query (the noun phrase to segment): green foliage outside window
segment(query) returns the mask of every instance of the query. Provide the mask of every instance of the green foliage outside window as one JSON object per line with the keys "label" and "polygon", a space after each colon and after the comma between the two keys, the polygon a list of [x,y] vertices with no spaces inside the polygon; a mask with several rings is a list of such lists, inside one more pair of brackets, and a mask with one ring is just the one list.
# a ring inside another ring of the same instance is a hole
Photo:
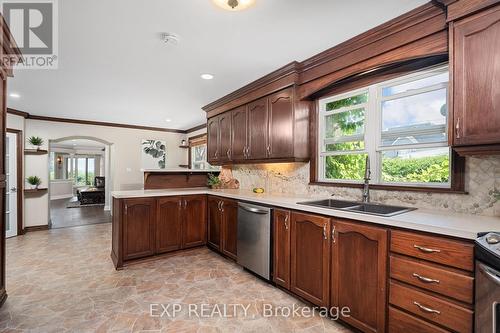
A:
{"label": "green foliage outside window", "polygon": [[382,165],[382,179],[387,182],[408,182],[431,183],[445,183],[449,181],[449,155],[437,156],[400,159],[396,158],[388,159],[384,159]]}

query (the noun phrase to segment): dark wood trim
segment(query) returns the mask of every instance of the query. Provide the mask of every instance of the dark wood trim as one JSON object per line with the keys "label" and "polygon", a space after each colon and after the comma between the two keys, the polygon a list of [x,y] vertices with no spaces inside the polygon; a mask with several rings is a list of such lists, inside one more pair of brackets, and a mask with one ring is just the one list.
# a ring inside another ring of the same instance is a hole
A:
{"label": "dark wood trim", "polygon": [[23,118],[27,118],[29,117],[29,113],[15,109],[11,108],[7,108],[7,113],[23,117]]}
{"label": "dark wood trim", "polygon": [[453,147],[454,151],[456,151],[458,155],[463,156],[481,156],[496,155],[500,155],[500,144],[495,144],[491,145],[470,146],[460,147]]}
{"label": "dark wood trim", "polygon": [[48,154],[48,150],[36,149],[25,149],[24,152],[25,155],[44,155]]}
{"label": "dark wood trim", "polygon": [[196,131],[203,129],[207,127],[207,124],[205,123],[200,125],[199,125],[186,130],[186,134],[189,134]]}
{"label": "dark wood trim", "polygon": [[[441,193],[460,194],[468,194],[468,192],[464,190],[455,190],[451,188],[424,187],[412,186],[387,185],[377,184],[370,184],[370,189],[373,190],[398,191],[405,192],[403,191],[416,192]],[[362,189],[364,184],[358,183],[329,182],[318,182],[310,182],[309,185],[323,186],[336,187],[342,187],[357,188]]]}
{"label": "dark wood trim", "polygon": [[48,225],[41,225],[37,226],[28,226],[24,228],[24,233],[38,231],[48,230],[49,229]]}
{"label": "dark wood trim", "polygon": [[156,131],[162,132],[181,133],[185,135],[186,131],[182,130],[154,127],[143,126],[124,124],[106,122],[85,120],[66,118],[53,117],[45,116],[31,115],[31,113],[27,119],[43,121],[58,122],[79,124],[101,126],[114,127],[123,128],[143,130]]}
{"label": "dark wood trim", "polygon": [[188,138],[188,144],[190,140],[198,139],[204,137],[208,136],[207,135],[207,133],[203,133],[201,134],[189,137]]}
{"label": "dark wood trim", "polygon": [[21,130],[7,128],[6,131],[10,133],[16,133],[16,141],[17,149],[16,153],[17,175],[17,211],[17,235],[23,235],[23,211],[24,213],[23,204],[24,203],[23,196],[23,187],[24,183],[23,170],[24,170],[23,163],[23,131]]}
{"label": "dark wood trim", "polygon": [[23,193],[24,192],[26,194],[42,194],[48,191],[48,188],[39,188],[35,189],[24,189]]}

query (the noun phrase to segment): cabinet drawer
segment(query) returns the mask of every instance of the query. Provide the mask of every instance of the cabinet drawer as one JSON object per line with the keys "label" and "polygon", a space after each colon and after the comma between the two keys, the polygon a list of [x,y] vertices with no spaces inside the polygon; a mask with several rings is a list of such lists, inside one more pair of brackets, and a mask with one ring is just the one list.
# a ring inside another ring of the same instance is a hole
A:
{"label": "cabinet drawer", "polygon": [[468,303],[473,303],[473,277],[458,273],[453,271],[423,263],[414,260],[391,256],[390,261],[390,277],[397,280],[453,298]]}
{"label": "cabinet drawer", "polygon": [[410,315],[402,311],[396,309],[392,307],[389,307],[389,333],[411,332],[426,333],[449,333],[449,331],[445,330],[416,317]]}
{"label": "cabinet drawer", "polygon": [[423,259],[442,264],[470,271],[473,271],[473,266],[474,262],[473,255],[473,244],[465,242],[443,238],[435,236],[429,236],[416,233],[397,231],[391,231],[391,251],[398,253]]}
{"label": "cabinet drawer", "polygon": [[444,300],[404,286],[391,281],[390,286],[390,303],[411,313],[428,320],[437,323],[460,333],[465,333],[472,332],[473,315],[473,311]]}

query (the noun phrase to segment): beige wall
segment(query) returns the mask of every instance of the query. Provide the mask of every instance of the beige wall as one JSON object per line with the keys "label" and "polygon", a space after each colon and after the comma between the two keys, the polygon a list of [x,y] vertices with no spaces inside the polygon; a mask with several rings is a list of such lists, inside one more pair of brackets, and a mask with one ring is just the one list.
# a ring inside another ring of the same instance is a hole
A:
{"label": "beige wall", "polygon": [[[99,126],[52,122],[27,119],[25,124],[26,136],[34,135],[42,137],[45,141],[45,150],[49,141],[66,137],[83,136],[94,137],[111,143],[110,156],[111,154],[110,176],[111,180],[107,180],[111,186],[111,190],[116,190],[142,187],[143,181],[143,174],[141,170],[141,139],[158,139],[167,141],[167,168],[176,168],[180,164],[187,164],[187,151],[178,148],[181,140],[187,137],[183,134],[162,132]],[[47,225],[49,218],[48,201],[50,196],[46,194],[40,197],[25,199],[25,226]],[[48,186],[48,155],[40,156],[26,156],[25,163],[25,175],[36,175],[42,178],[43,185]]]}

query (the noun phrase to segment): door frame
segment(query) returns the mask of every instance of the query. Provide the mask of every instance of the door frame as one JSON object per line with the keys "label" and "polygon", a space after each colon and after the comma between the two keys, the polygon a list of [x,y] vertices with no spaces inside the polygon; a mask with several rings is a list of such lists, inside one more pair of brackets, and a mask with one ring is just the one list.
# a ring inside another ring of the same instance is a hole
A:
{"label": "door frame", "polygon": [[23,158],[24,154],[23,145],[23,132],[22,130],[7,128],[5,132],[16,134],[16,142],[17,148],[16,152],[17,182],[17,235],[23,235],[25,231],[23,228],[23,211],[24,213],[23,202],[24,185],[23,176]]}

